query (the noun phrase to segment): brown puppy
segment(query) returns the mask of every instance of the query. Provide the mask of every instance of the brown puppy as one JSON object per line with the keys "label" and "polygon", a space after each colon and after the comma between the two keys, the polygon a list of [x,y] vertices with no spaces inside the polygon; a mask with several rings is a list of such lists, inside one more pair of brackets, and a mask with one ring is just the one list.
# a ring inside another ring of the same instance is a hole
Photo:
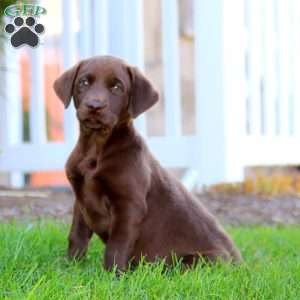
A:
{"label": "brown puppy", "polygon": [[67,108],[73,96],[80,127],[79,140],[66,165],[66,173],[76,195],[73,220],[69,240],[69,257],[82,257],[85,253],[92,234],[96,233],[106,244],[104,267],[109,270],[115,265],[120,270],[126,270],[129,262],[137,263],[143,255],[147,261],[153,261],[158,257],[165,258],[167,264],[172,262],[172,255],[175,254],[188,264],[192,262],[200,256],[213,261],[218,258],[236,261],[240,261],[240,255],[230,239],[216,221],[198,201],[177,180],[164,170],[151,154],[140,135],[134,129],[132,119],[147,110],[158,101],[158,94],[148,80],[136,68],[128,66],[123,60],[109,56],[102,56],[82,61],[61,75],[54,84],[54,90]]}

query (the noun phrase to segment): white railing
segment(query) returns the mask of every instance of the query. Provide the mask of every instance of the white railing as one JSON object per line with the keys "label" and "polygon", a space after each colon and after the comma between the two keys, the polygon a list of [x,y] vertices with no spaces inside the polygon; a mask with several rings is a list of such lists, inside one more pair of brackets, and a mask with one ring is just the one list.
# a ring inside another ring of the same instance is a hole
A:
{"label": "white railing", "polygon": [[[181,96],[180,77],[178,0],[161,0],[164,77],[164,95],[166,135],[157,137],[147,136],[145,116],[136,120],[136,126],[145,137],[155,156],[167,167],[181,167],[189,169],[182,181],[190,188],[196,181],[201,184],[211,184],[219,182],[243,180],[245,166],[300,164],[300,55],[300,4],[298,0],[194,0],[194,20],[196,119],[196,134],[188,136],[182,135],[181,124]],[[21,101],[14,83],[14,93],[7,93],[0,103],[1,118],[0,123],[0,170],[16,174],[13,185],[21,185],[20,176],[13,172],[30,172],[36,170],[62,170],[69,153],[74,145],[78,132],[73,107],[65,112],[65,133],[66,139],[64,143],[48,142],[46,138],[44,97],[43,92],[42,46],[31,51],[32,89],[30,104],[31,141],[27,144],[21,142]],[[80,23],[79,44],[78,48],[74,30],[75,8],[72,0],[64,0],[62,6],[64,25],[62,43],[64,68],[68,68],[80,58],[107,53],[122,57],[140,68],[144,69],[143,46],[143,0],[81,0],[79,13]],[[17,55],[18,50],[10,49],[10,55]],[[12,84],[7,73],[7,87]]]}

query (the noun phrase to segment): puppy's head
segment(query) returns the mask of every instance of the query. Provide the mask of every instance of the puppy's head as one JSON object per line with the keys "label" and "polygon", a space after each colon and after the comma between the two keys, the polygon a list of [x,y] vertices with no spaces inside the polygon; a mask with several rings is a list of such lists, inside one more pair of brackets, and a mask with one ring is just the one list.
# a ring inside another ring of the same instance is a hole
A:
{"label": "puppy's head", "polygon": [[120,59],[108,56],[100,56],[84,60],[63,73],[54,83],[54,90],[67,109],[73,97],[78,119],[81,124],[90,129],[111,129],[121,121],[127,118],[134,118],[148,109],[158,101],[158,94],[149,81],[137,68],[128,65]]}

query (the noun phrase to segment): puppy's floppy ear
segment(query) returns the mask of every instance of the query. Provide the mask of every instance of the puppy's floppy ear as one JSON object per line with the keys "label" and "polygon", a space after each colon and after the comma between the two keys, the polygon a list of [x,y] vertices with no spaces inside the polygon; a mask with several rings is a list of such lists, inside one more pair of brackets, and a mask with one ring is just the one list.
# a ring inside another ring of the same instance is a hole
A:
{"label": "puppy's floppy ear", "polygon": [[67,70],[58,78],[55,81],[53,87],[56,93],[56,95],[61,99],[66,109],[69,105],[73,94],[73,88],[75,79],[78,73],[80,65],[80,63],[79,63]]}
{"label": "puppy's floppy ear", "polygon": [[154,105],[158,101],[159,97],[158,92],[154,88],[150,81],[135,67],[129,67],[129,72],[131,79],[131,84],[129,104],[128,110],[132,118],[135,118],[142,113]]}

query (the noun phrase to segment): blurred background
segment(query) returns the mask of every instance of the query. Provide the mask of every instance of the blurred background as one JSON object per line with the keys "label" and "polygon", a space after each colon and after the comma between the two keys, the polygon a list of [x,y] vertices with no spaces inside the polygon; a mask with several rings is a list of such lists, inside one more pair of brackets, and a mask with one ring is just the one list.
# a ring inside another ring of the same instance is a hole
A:
{"label": "blurred background", "polygon": [[[151,149],[164,166],[174,171],[189,189],[212,185],[220,188],[228,182],[233,189],[236,182],[243,182],[243,188],[254,189],[257,182],[250,182],[246,179],[275,173],[275,180],[282,188],[300,190],[300,181],[297,167],[300,163],[300,84],[300,2],[296,0],[155,0],[148,1],[138,0],[46,0],[35,2],[48,12],[35,17],[37,21],[45,26],[45,33],[39,36],[40,44],[35,48],[25,46],[15,49],[10,44],[10,36],[1,31],[0,84],[0,185],[40,187],[68,185],[63,170],[65,161],[76,141],[78,131],[73,108],[65,112],[52,87],[54,80],[66,69],[81,59],[95,55],[109,54],[121,57],[144,70],[159,91],[161,96],[159,103],[144,116],[136,120],[135,126],[145,137]],[[260,181],[266,180],[265,189],[272,189],[272,181],[258,177]],[[5,7],[16,1],[1,1],[1,14]],[[1,26],[13,21],[13,17],[4,17]],[[16,5],[23,6],[27,1],[18,1]]]}

